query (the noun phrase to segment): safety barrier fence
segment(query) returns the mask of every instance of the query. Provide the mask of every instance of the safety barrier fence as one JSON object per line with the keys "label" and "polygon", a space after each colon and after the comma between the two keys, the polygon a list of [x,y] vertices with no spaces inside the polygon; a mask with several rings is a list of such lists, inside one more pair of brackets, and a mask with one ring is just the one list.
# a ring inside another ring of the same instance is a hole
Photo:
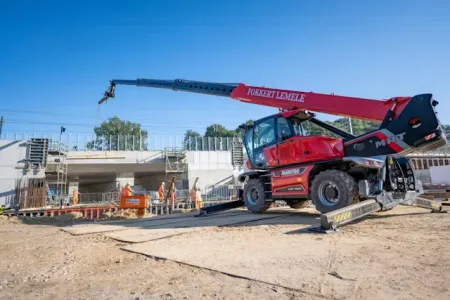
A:
{"label": "safety barrier fence", "polygon": [[171,148],[184,149],[188,151],[230,151],[234,142],[241,142],[240,137],[190,137],[178,136],[156,135],[145,136],[125,135],[114,135],[102,136],[74,134],[63,134],[63,135],[47,133],[24,133],[4,132],[0,138],[2,140],[28,140],[32,138],[47,138],[51,140],[50,147],[59,151],[60,141],[64,151],[161,151],[167,148]]}
{"label": "safety barrier fence", "polygon": [[223,184],[225,185],[215,186],[206,186],[202,193],[203,195],[202,197],[204,201],[228,200],[233,200],[237,199],[239,187],[241,187],[230,184]]}
{"label": "safety barrier fence", "polygon": [[119,193],[112,192],[108,192],[106,193],[80,193],[78,197],[79,199],[79,204],[102,203],[109,202],[114,202],[119,201],[120,197]]}
{"label": "safety barrier fence", "polygon": [[[204,202],[213,201],[224,201],[235,200],[237,195],[238,186],[228,185],[223,185],[212,189],[210,185],[201,190],[202,199]],[[97,204],[113,202],[120,202],[120,192],[109,192],[101,193],[103,192],[93,193],[84,193],[80,192],[79,197],[78,195],[79,200],[78,204]],[[190,198],[190,191],[186,189],[181,190],[176,190],[175,197],[176,201],[188,201]],[[152,200],[158,200],[158,191],[135,191],[139,194],[150,195]],[[72,199],[72,194],[68,198]],[[167,195],[167,189],[164,194]]]}
{"label": "safety barrier fence", "polygon": [[[201,190],[201,194],[203,202],[220,201],[225,201],[234,200],[237,194],[237,186],[228,185],[227,183],[222,185],[207,186]],[[88,193],[80,192],[78,196],[78,204],[82,205],[93,204],[104,204],[114,202],[118,203],[120,200],[120,192],[98,192]],[[60,197],[53,197],[46,200],[46,205],[60,205],[62,197],[64,203],[72,202],[72,194],[67,194]],[[179,190],[176,190],[175,196],[176,202],[187,202],[190,198],[190,190],[186,189]],[[12,186],[8,193],[3,193],[5,205],[9,207],[14,205],[16,194]],[[136,191],[137,194],[150,195],[152,200],[158,200],[158,191],[152,190],[148,191]],[[3,186],[10,181],[13,182],[13,179],[6,178],[8,179],[0,179],[0,186],[3,182]],[[167,189],[164,194],[167,195]]]}
{"label": "safety barrier fence", "polygon": [[91,219],[100,219],[105,212],[113,213],[119,210],[119,207],[115,206],[108,206],[104,206],[84,207],[78,207],[74,206],[70,207],[60,208],[34,209],[18,211],[6,211],[4,214],[8,216],[16,216],[14,215],[25,217],[42,217],[46,216],[51,217],[60,216],[64,214],[70,213],[77,212],[81,213],[84,218]]}

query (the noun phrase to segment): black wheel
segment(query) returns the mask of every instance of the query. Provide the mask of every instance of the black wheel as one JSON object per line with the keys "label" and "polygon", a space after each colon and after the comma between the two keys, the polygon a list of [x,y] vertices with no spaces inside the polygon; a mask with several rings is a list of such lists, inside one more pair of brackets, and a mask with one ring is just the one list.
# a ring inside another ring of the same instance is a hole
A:
{"label": "black wheel", "polygon": [[358,197],[358,188],[356,182],[353,177],[343,171],[333,170],[328,170],[320,173],[314,178],[310,189],[312,201],[318,211],[325,213],[345,207],[356,202]]}
{"label": "black wheel", "polygon": [[252,179],[247,182],[244,188],[243,196],[243,200],[247,209],[254,213],[263,212],[268,209],[271,203],[266,201],[266,199],[263,184],[259,179]]}
{"label": "black wheel", "polygon": [[295,201],[288,201],[287,204],[288,204],[290,208],[297,209],[303,208],[308,206],[308,200],[297,200]]}

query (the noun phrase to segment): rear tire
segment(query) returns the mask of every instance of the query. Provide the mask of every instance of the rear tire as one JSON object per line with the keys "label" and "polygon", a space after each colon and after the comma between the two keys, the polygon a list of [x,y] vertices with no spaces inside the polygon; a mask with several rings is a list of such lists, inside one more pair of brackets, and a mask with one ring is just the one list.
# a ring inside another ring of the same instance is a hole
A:
{"label": "rear tire", "polygon": [[308,206],[308,200],[298,200],[296,201],[291,201],[287,202],[290,208],[296,209],[300,209]]}
{"label": "rear tire", "polygon": [[354,203],[358,201],[358,187],[356,182],[352,176],[345,172],[336,170],[328,170],[320,173],[314,178],[311,187],[310,192],[313,204],[317,207],[315,208],[322,213],[326,213],[332,211],[342,208]]}
{"label": "rear tire", "polygon": [[250,179],[245,185],[243,193],[243,200],[248,210],[254,213],[258,213],[266,211],[270,206],[271,202],[266,201],[265,193],[263,183],[258,179]]}

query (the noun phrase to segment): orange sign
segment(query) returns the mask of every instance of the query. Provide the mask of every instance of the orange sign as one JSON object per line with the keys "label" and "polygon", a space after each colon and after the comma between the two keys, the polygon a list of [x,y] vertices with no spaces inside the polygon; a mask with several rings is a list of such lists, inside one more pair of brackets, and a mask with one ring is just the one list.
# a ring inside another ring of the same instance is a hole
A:
{"label": "orange sign", "polygon": [[120,208],[125,209],[138,209],[147,208],[149,205],[149,198],[151,198],[147,195],[135,195],[133,196],[121,196],[120,207]]}

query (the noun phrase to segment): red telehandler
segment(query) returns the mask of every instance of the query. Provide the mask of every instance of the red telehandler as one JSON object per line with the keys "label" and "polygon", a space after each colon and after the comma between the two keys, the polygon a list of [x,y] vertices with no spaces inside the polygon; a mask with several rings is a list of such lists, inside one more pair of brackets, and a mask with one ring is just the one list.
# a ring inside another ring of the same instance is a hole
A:
{"label": "red telehandler", "polygon": [[[135,80],[111,80],[109,89],[105,93],[99,104],[115,97],[116,84],[158,88],[228,97],[244,102],[278,108],[281,112],[256,121],[250,126],[246,126],[243,142],[248,158],[247,165],[249,171],[240,175],[239,180],[243,185],[239,200],[230,203],[204,208],[202,214],[243,206],[253,212],[264,212],[274,201],[283,200],[292,208],[300,208],[309,198],[321,214],[321,226],[323,230],[333,229],[377,211],[389,210],[401,203],[417,205],[436,211],[443,211],[440,203],[418,197],[423,191],[405,155],[412,152],[432,150],[447,144],[446,137],[440,125],[435,109],[438,103],[429,93],[408,97],[395,97],[385,101],[252,86],[244,84],[229,84],[182,80],[164,80],[139,79]],[[379,128],[371,132],[356,136],[316,119],[314,112],[318,112],[381,122]],[[309,135],[305,128],[306,122],[323,128],[341,138]]]}

